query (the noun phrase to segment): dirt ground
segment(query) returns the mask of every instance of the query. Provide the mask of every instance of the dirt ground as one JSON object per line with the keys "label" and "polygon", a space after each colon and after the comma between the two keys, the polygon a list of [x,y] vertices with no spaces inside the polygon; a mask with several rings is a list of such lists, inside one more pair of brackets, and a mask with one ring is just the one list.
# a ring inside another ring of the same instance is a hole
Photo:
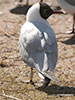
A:
{"label": "dirt ground", "polygon": [[[23,3],[21,7],[16,7],[15,2],[19,1],[17,0],[0,0],[0,100],[75,100],[75,35],[67,34],[66,33],[69,29],[70,31],[70,27],[72,27],[72,16],[68,14],[54,15],[48,19],[48,20],[55,32],[58,44],[58,54],[59,54],[58,58],[58,62],[55,69],[55,75],[61,80],[61,84],[51,81],[51,82],[47,88],[42,90],[42,89],[37,87],[37,88],[30,84],[27,84],[23,82],[24,80],[29,79],[30,69],[31,68],[22,61],[18,48],[18,44],[20,29],[24,22],[25,22],[26,14],[27,11],[30,6],[40,0],[30,0],[29,2],[29,6],[25,6],[25,1],[23,1]],[[58,4],[54,1],[56,0],[44,0],[44,2],[46,2],[52,6],[53,7],[58,6]],[[38,74],[37,73],[35,69],[34,71],[34,78],[33,80],[38,82],[39,80]],[[10,97],[4,97],[5,95],[14,97],[16,97],[11,99]]]}

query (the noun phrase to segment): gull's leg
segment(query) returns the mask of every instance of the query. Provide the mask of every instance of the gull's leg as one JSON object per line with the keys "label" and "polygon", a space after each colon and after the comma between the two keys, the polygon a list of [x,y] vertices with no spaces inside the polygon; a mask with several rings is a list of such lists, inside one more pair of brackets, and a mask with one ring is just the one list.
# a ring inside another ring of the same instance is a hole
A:
{"label": "gull's leg", "polygon": [[33,68],[31,66],[30,78],[30,80],[26,80],[26,83],[30,83],[33,84],[33,80],[32,82],[33,76]]}
{"label": "gull's leg", "polygon": [[34,86],[34,82],[32,81],[33,77],[33,68],[31,68],[30,76],[30,80],[27,80],[21,81],[28,84],[29,83],[33,84]]}
{"label": "gull's leg", "polygon": [[33,68],[31,68],[30,79],[30,83],[33,83],[32,78],[33,80]]}
{"label": "gull's leg", "polygon": [[75,15],[73,15],[73,23],[72,30],[70,30],[67,32],[65,33],[71,34],[75,34]]}
{"label": "gull's leg", "polygon": [[72,33],[75,33],[75,27],[74,29],[75,25],[75,15],[73,15],[73,26]]}

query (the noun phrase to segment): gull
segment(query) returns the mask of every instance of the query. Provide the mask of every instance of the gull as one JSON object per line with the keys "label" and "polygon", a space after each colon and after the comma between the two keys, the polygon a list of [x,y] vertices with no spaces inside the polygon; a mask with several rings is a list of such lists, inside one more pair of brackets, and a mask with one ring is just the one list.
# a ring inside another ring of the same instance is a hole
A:
{"label": "gull", "polygon": [[57,82],[59,82],[59,80],[54,74],[54,70],[57,62],[58,54],[58,50],[57,43],[56,39],[55,34],[48,21],[47,22],[48,17],[52,15],[54,12],[50,7],[50,6],[45,3],[37,3],[35,4],[28,10],[26,18],[26,22],[24,24],[21,28],[21,30],[19,40],[19,50],[21,54],[23,61],[31,67],[30,82],[33,83],[32,79],[33,77],[33,68],[35,68],[38,72],[41,78],[43,78],[44,82],[43,85],[44,88],[47,87],[50,81],[53,80]]}
{"label": "gull", "polygon": [[75,28],[74,30],[75,24],[75,0],[57,0],[58,4],[59,2],[60,7],[64,9],[67,13],[69,13],[73,15],[73,25],[72,32],[70,33],[75,33]]}

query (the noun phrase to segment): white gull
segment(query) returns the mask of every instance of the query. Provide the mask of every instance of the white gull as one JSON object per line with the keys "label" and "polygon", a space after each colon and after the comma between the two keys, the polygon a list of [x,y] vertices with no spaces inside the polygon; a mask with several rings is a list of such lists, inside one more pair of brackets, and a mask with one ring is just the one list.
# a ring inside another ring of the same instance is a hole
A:
{"label": "white gull", "polygon": [[46,87],[49,83],[51,79],[55,81],[59,82],[59,81],[56,77],[53,72],[55,68],[57,62],[58,54],[57,43],[54,31],[53,30],[50,26],[47,20],[46,19],[54,13],[52,9],[45,3],[37,3],[35,4],[29,9],[27,13],[26,20],[25,24],[22,26],[20,35],[19,40],[19,48],[23,61],[28,64],[31,68],[31,77],[30,81],[32,82],[33,74],[32,76],[33,72],[33,68],[34,68],[40,73],[40,77],[42,75],[44,78],[44,82],[43,86]]}

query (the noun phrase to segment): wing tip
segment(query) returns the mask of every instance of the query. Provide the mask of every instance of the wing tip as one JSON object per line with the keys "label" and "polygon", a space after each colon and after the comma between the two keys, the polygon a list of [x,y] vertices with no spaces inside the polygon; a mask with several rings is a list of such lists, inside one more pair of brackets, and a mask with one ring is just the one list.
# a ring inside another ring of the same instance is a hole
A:
{"label": "wing tip", "polygon": [[58,83],[61,83],[61,80],[56,77],[53,72],[49,70],[50,71],[45,70],[47,71],[43,71],[42,74],[52,80]]}

